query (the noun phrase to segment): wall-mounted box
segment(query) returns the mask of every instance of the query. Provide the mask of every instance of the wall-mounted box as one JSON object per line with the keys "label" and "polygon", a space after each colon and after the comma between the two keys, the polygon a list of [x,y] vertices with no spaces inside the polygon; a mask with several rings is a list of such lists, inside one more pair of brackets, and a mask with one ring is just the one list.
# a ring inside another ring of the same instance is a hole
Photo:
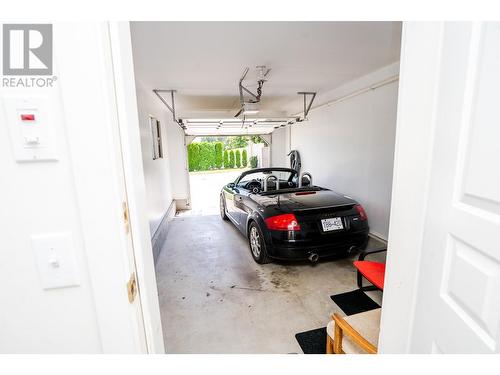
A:
{"label": "wall-mounted box", "polygon": [[54,125],[51,102],[43,96],[4,96],[3,101],[10,137],[14,157],[16,161],[34,161],[57,160],[57,154],[54,136]]}

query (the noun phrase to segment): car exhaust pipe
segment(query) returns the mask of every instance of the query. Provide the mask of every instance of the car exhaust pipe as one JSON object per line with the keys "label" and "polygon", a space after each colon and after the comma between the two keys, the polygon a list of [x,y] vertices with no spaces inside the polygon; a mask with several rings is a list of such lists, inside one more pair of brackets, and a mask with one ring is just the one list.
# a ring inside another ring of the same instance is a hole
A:
{"label": "car exhaust pipe", "polygon": [[319,255],[315,253],[311,253],[308,258],[308,260],[312,263],[316,263],[319,259]]}

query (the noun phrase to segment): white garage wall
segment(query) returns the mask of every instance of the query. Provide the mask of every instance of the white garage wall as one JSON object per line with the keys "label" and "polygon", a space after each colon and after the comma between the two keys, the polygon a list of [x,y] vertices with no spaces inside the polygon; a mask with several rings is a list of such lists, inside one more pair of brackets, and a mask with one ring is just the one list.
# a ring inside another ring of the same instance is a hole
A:
{"label": "white garage wall", "polygon": [[[315,184],[329,188],[348,195],[359,201],[366,208],[372,233],[386,239],[388,235],[396,121],[398,81],[391,83],[337,103],[329,107],[324,107],[310,112],[309,121],[291,126],[291,148],[299,150],[302,162],[302,170],[312,173]],[[388,78],[396,73],[399,65],[395,64],[343,86],[330,93],[329,97],[339,97]]]}
{"label": "white garage wall", "polygon": [[[170,128],[177,125],[172,123],[171,114],[151,90],[145,89],[140,82],[136,82],[137,97],[143,166],[146,189],[146,195],[148,211],[148,218],[152,235],[156,232],[164,216],[167,212],[172,202],[172,196],[170,156],[170,152],[169,148],[173,142],[167,140],[171,134]],[[152,155],[152,137],[149,119],[149,116],[153,116],[160,121],[161,125],[163,144],[163,158],[153,160]]]}
{"label": "white garage wall", "polygon": [[286,139],[288,130],[285,128],[279,128],[272,133],[271,154],[271,166],[276,167],[284,167],[288,166],[288,159],[286,155],[288,153],[287,148]]}

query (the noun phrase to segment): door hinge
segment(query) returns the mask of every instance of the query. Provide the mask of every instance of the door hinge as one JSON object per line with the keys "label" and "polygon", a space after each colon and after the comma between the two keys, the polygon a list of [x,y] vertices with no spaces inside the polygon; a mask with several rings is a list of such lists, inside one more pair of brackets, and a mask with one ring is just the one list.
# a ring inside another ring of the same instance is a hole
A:
{"label": "door hinge", "polygon": [[126,201],[125,200],[122,204],[123,210],[123,218],[125,225],[125,230],[127,234],[129,233],[130,229],[129,216],[129,212],[128,205]]}
{"label": "door hinge", "polygon": [[135,273],[136,272],[132,273],[129,280],[127,284],[127,287],[128,299],[130,303],[133,303],[137,294],[137,286],[136,275]]}

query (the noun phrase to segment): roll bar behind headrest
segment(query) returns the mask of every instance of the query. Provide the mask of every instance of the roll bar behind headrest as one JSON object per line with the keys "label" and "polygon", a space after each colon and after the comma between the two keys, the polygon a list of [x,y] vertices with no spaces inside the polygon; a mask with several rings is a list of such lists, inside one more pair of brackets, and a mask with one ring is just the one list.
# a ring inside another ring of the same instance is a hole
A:
{"label": "roll bar behind headrest", "polygon": [[271,174],[265,178],[264,181],[264,192],[267,192],[268,184],[268,180],[272,178],[274,178],[276,181],[276,190],[279,190],[279,179],[276,175],[272,174]]}
{"label": "roll bar behind headrest", "polygon": [[310,186],[313,186],[313,181],[311,173],[307,172],[303,172],[299,175],[298,186],[300,188],[304,187],[303,186],[303,178],[307,176],[310,182]]}

